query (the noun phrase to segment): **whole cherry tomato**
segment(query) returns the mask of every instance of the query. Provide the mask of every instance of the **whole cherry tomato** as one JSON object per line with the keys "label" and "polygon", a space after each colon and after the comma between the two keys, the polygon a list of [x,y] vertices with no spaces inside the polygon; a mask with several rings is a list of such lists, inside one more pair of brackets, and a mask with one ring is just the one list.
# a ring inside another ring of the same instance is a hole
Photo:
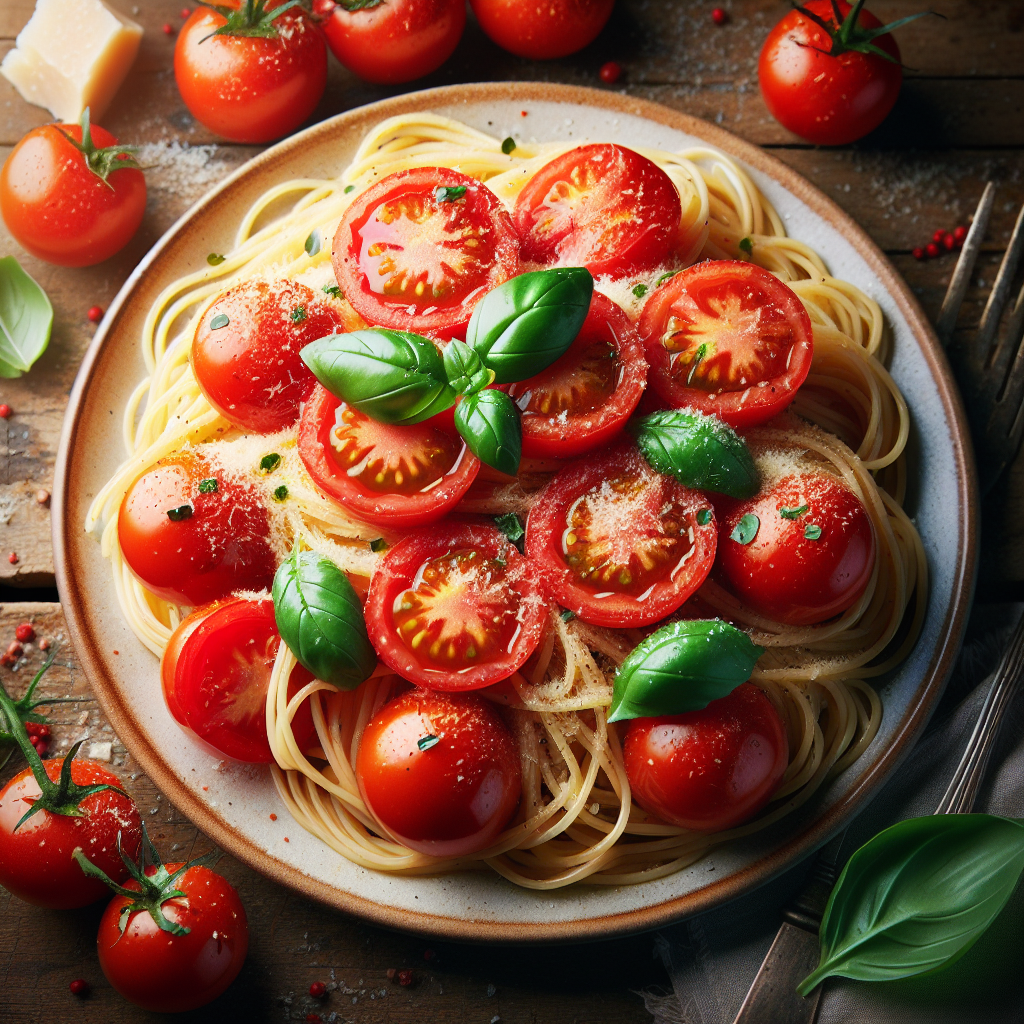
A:
{"label": "whole cherry tomato", "polygon": [[482,29],[499,46],[519,56],[536,60],[559,58],[578,51],[594,40],[609,19],[615,0],[470,0],[471,7]]}

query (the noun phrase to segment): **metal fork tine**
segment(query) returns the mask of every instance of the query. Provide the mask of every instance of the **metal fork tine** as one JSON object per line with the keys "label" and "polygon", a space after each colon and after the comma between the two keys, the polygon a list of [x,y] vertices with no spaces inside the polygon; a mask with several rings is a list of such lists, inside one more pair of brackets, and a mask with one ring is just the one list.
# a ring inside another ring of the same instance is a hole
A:
{"label": "metal fork tine", "polygon": [[959,314],[991,215],[995,193],[994,183],[989,181],[986,185],[975,212],[971,227],[966,238],[951,279],[936,324],[936,331],[942,346],[948,346],[953,336]]}
{"label": "metal fork tine", "polygon": [[1024,422],[1024,363],[1024,285],[1019,292],[1007,324],[1006,334],[1002,343],[1006,350],[1015,353],[1013,364],[1006,381],[1006,385],[1000,398],[1000,403],[1016,410],[1015,421]]}
{"label": "metal fork tine", "polygon": [[975,357],[981,367],[990,367],[992,382],[1000,391],[1006,366],[1016,350],[1016,343],[1008,344],[1005,339],[995,350],[991,351],[1006,304],[1010,297],[1010,289],[1024,250],[1024,205],[1017,218],[1011,239],[997,273],[996,279],[986,304],[973,346]]}

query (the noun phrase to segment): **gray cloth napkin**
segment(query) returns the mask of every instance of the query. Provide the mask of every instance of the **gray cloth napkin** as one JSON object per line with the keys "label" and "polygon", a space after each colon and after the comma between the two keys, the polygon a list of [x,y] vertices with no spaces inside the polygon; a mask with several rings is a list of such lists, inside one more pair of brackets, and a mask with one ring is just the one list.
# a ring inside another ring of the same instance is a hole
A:
{"label": "gray cloth napkin", "polygon": [[[875,984],[833,978],[826,982],[818,1019],[823,1024],[1023,1024],[1024,1015],[1024,884],[1020,885],[998,919],[967,954],[949,968],[929,976]],[[675,994],[664,996],[645,994],[656,1024],[731,1024],[781,922],[781,910],[800,888],[813,861],[808,859],[770,884],[719,909],[657,933],[654,951],[664,960]],[[963,753],[1010,630],[1021,613],[1020,605],[983,605],[975,609],[958,665],[926,734],[869,806],[852,823],[842,844],[840,864],[873,835],[901,819],[933,813]],[[1020,693],[1006,714],[975,810],[1013,817],[1024,817],[1024,693]]]}

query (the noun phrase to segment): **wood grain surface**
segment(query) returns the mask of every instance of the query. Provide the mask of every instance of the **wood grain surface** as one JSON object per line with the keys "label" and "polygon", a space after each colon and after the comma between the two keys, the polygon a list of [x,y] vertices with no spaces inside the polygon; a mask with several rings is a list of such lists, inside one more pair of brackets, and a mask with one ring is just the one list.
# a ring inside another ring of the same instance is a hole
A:
{"label": "wood grain surface", "polygon": [[[842,204],[888,254],[932,318],[937,313],[955,259],[950,256],[922,263],[910,256],[936,230],[965,222],[988,179],[999,187],[993,220],[961,320],[961,332],[976,324],[1024,192],[1024,3],[936,0],[935,12],[897,35],[908,71],[897,107],[878,131],[854,146],[821,150],[793,137],[768,115],[757,87],[756,60],[766,32],[788,8],[782,0],[619,0],[609,25],[591,47],[565,60],[537,64],[511,56],[489,42],[471,19],[456,53],[443,68],[413,88],[481,80],[521,81],[542,80],[602,87],[596,71],[611,58],[625,69],[616,89],[710,120],[770,150]],[[553,1024],[623,1024],[650,1020],[635,991],[666,982],[647,937],[549,950],[436,945],[360,924],[296,897],[226,856],[218,868],[238,887],[251,920],[251,950],[243,973],[227,994],[189,1020],[301,1021],[314,1011],[326,1021]],[[59,638],[64,626],[58,604],[18,603],[18,589],[54,586],[49,509],[35,495],[50,488],[63,411],[81,358],[95,330],[85,316],[93,304],[106,308],[131,270],[159,236],[207,190],[260,149],[221,142],[194,121],[177,94],[170,63],[183,0],[111,0],[146,29],[139,58],[101,123],[126,143],[140,144],[150,194],[145,221],[126,250],[98,267],[70,271],[26,256],[0,225],[0,255],[14,253],[49,293],[55,309],[54,335],[45,357],[21,380],[0,381],[0,398],[14,413],[0,424],[0,556],[0,581],[7,604],[0,604],[0,641],[5,647],[19,621],[34,621],[41,635]],[[150,1019],[107,987],[96,961],[94,942],[100,908],[63,913],[34,910],[0,890],[0,1020],[127,1024]],[[211,845],[138,771],[94,703],[57,708],[57,750],[88,734],[85,747],[106,755],[136,799],[164,855],[201,853]],[[1020,458],[982,507],[985,521],[979,600],[1024,596],[1024,461]],[[404,90],[362,83],[332,60],[328,88],[313,121]],[[47,111],[28,105],[0,78],[0,161],[30,128],[51,120]],[[89,696],[88,683],[66,645],[43,686],[48,695]],[[0,58],[31,14],[33,0],[0,0]],[[921,9],[920,0],[877,0],[870,9],[886,22]],[[18,671],[0,667],[0,681],[17,695],[42,655],[35,649]],[[386,979],[388,968],[414,968],[415,984],[405,989]],[[82,1002],[66,988],[75,976],[89,979],[94,993]],[[332,984],[330,998],[319,1004],[305,994],[315,979]],[[730,21],[717,29],[709,16],[716,5],[726,9]],[[14,757],[0,775],[5,782],[20,764]]]}

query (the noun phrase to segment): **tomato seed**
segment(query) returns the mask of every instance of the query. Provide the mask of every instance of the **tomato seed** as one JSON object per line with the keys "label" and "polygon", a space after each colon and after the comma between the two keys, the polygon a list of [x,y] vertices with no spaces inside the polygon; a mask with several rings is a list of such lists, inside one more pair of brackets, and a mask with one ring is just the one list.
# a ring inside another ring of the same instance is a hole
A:
{"label": "tomato seed", "polygon": [[18,625],[15,632],[17,640],[23,642],[30,642],[35,639],[35,630],[31,623],[26,622]]}
{"label": "tomato seed", "polygon": [[309,994],[312,998],[323,998],[326,993],[326,984],[320,981],[315,981],[310,985]]}
{"label": "tomato seed", "polygon": [[622,68],[616,61],[609,61],[602,65],[599,72],[599,76],[601,80],[608,84],[613,84],[618,81],[622,73]]}
{"label": "tomato seed", "polygon": [[8,419],[12,413],[11,409],[9,405],[5,403],[0,404],[0,418],[4,419]]}
{"label": "tomato seed", "polygon": [[722,8],[715,8],[712,12],[712,19],[715,24],[720,26],[725,24],[728,20],[728,15]]}
{"label": "tomato seed", "polygon": [[86,996],[89,992],[90,988],[89,983],[83,979],[77,979],[70,982],[69,987],[71,993],[77,996],[82,997]]}
{"label": "tomato seed", "polygon": [[87,319],[93,323],[99,323],[102,319],[104,315],[104,311],[102,307],[94,305],[87,311]]}

